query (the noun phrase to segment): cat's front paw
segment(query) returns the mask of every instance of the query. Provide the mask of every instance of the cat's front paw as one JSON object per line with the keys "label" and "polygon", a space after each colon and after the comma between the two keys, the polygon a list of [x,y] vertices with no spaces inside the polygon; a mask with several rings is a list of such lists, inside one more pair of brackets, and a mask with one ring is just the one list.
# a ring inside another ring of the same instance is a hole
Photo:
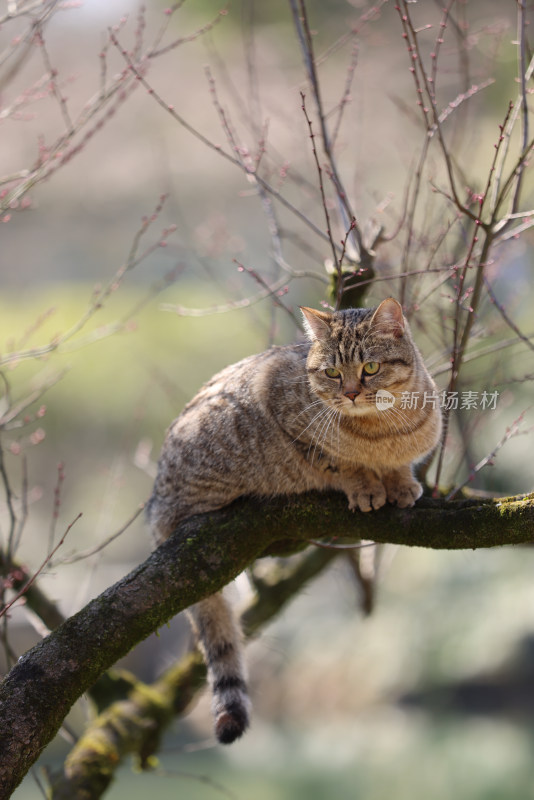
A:
{"label": "cat's front paw", "polygon": [[408,482],[403,481],[393,485],[388,485],[387,490],[387,501],[401,508],[407,508],[413,506],[423,493],[423,489],[420,483],[413,479]]}
{"label": "cat's front paw", "polygon": [[363,512],[367,512],[378,509],[385,505],[387,499],[385,487],[381,483],[377,482],[362,487],[357,490],[350,493],[349,498],[349,509],[354,511],[358,509]]}

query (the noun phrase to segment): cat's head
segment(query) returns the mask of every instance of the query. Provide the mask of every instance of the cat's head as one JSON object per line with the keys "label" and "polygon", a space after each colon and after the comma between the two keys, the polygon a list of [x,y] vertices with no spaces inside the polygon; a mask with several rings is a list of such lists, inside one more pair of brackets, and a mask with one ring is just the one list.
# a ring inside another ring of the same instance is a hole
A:
{"label": "cat's head", "polygon": [[307,362],[308,378],[312,390],[326,403],[349,415],[373,414],[384,407],[381,403],[388,402],[388,393],[397,400],[403,392],[413,389],[414,375],[422,361],[414,344],[400,305],[394,298],[387,298],[375,309],[351,309],[330,313],[302,307],[307,335],[312,342]]}

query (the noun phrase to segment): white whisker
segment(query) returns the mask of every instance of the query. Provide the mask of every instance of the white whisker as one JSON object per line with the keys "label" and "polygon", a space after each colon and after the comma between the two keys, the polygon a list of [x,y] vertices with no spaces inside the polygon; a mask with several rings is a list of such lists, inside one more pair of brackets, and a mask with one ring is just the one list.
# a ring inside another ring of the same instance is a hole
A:
{"label": "white whisker", "polygon": [[[313,423],[331,410],[331,407],[323,403],[324,402],[320,400],[308,406],[307,410],[313,406],[319,404],[323,406],[319,412],[314,416],[308,424],[299,434],[293,441],[296,442],[313,424]],[[300,414],[295,418],[296,420]]]}

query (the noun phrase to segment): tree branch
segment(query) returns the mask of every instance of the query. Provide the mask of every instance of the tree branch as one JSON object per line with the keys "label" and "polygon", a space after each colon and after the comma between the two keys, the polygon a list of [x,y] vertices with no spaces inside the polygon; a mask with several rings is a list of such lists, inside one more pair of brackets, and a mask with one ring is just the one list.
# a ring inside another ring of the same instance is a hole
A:
{"label": "tree branch", "polygon": [[383,509],[370,515],[349,512],[345,496],[338,493],[313,493],[265,501],[245,498],[220,511],[189,519],[139,567],[100,595],[22,657],[0,685],[0,800],[8,798],[59,728],[73,703],[96,681],[100,674],[178,612],[221,588],[261,555],[297,552],[312,539],[331,538],[336,534],[351,538],[443,549],[462,549],[534,542],[534,495],[497,499],[466,498],[454,501],[424,498],[411,510]]}
{"label": "tree branch", "polygon": [[[150,767],[166,729],[176,716],[185,713],[206,682],[206,668],[200,651],[196,649],[187,653],[155,682],[147,686],[128,673],[112,670],[101,677],[93,689],[92,696],[95,700],[95,689],[101,686],[105,694],[98,706],[105,709],[89,725],[73,747],[59,772],[48,774],[51,800],[69,800],[83,796],[87,800],[99,800],[110,786],[126,755],[134,755],[142,768]],[[299,591],[341,552],[316,547],[291,562],[275,560],[266,579],[254,577],[255,597],[241,613],[241,626],[247,638],[252,637],[288,603]]]}

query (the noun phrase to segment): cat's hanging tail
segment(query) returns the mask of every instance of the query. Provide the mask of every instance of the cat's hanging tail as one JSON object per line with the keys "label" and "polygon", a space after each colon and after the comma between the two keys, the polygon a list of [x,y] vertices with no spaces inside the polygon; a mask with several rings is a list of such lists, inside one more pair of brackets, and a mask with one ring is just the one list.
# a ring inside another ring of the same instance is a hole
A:
{"label": "cat's hanging tail", "polygon": [[230,607],[221,593],[216,593],[188,609],[188,614],[205,658],[212,695],[212,709],[214,717],[215,734],[220,743],[228,745],[241,736],[249,725],[250,702],[245,677],[241,638],[241,632]]}

